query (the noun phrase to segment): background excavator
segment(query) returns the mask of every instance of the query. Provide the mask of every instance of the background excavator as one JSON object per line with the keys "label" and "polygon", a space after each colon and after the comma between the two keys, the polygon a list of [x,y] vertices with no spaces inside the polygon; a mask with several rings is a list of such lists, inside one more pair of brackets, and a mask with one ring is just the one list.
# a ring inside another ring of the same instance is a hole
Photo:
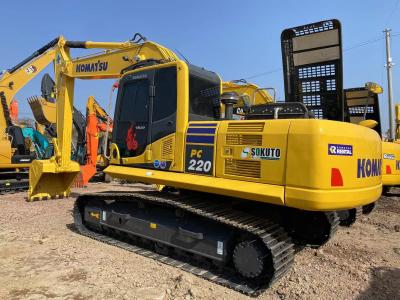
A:
{"label": "background excavator", "polygon": [[[55,57],[55,47],[57,47],[58,39],[55,39],[43,47],[33,53],[33,54],[2,74],[0,78],[0,102],[1,100],[0,112],[0,193],[17,191],[28,188],[28,176],[27,169],[32,161],[41,155],[34,150],[29,148],[25,143],[25,138],[31,134],[26,132],[25,137],[22,129],[15,120],[15,116],[18,115],[16,107],[12,105],[12,101],[19,90],[35,77],[53,61]],[[31,132],[34,139],[33,134],[37,137],[38,133]]]}
{"label": "background excavator", "polygon": [[[74,184],[75,187],[83,187],[87,185],[92,177],[100,173],[104,181],[105,175],[102,171],[108,164],[108,159],[107,155],[109,138],[107,133],[112,134],[112,120],[105,111],[91,95],[86,102],[86,117],[74,106],[73,121],[74,127],[77,133],[76,143],[74,143],[73,160],[77,161],[81,166],[81,171]],[[49,134],[56,138],[56,100],[54,96],[54,82],[47,73],[42,79],[42,97],[31,97],[28,101],[33,113],[36,122],[44,126]]]}
{"label": "background excavator", "polygon": [[[23,138],[24,136],[25,147],[31,150],[32,147],[35,153],[36,159],[48,158],[50,156],[46,156],[46,152],[48,151],[48,147],[50,147],[50,143],[42,130],[38,128],[34,128],[30,127],[26,124],[19,122],[19,108],[18,101],[14,98],[10,104],[10,117],[13,124],[17,126],[21,127]],[[38,125],[37,123],[34,125]],[[29,147],[29,143],[31,144]]]}
{"label": "background excavator", "polygon": [[[34,161],[30,169],[29,200],[35,200],[68,196],[72,184],[80,169],[78,163],[71,161],[71,150],[74,80],[82,79],[118,78],[119,82],[110,152],[110,164],[104,171],[113,177],[174,187],[174,192],[108,192],[82,195],[75,201],[74,220],[77,232],[100,241],[106,242],[180,268],[201,277],[250,295],[257,295],[287,273],[294,259],[294,243],[318,246],[324,244],[336,232],[339,221],[336,211],[358,207],[377,201],[381,192],[381,144],[378,134],[369,128],[344,122],[310,119],[304,104],[286,103],[283,110],[277,103],[263,105],[262,119],[257,119],[259,111],[250,109],[253,120],[233,120],[233,108],[239,99],[232,92],[222,93],[223,83],[218,75],[180,60],[171,50],[140,38],[122,43],[60,40],[59,57],[55,67],[56,89],[57,138],[54,142],[54,155],[51,159]],[[69,54],[71,48],[100,48],[108,51],[74,59]],[[357,178],[357,170],[364,159],[368,159],[370,167],[368,176]]]}
{"label": "background excavator", "polygon": [[91,95],[87,100],[86,109],[86,155],[85,159],[86,163],[81,168],[81,172],[77,180],[78,184],[86,186],[91,178],[96,175],[99,171],[103,173],[103,177],[107,176],[102,172],[108,165],[109,136],[112,132],[113,126],[113,122],[106,112]]}
{"label": "background excavator", "polygon": [[[382,88],[378,85],[373,83],[367,83],[365,87],[343,90],[343,75],[341,26],[338,20],[319,22],[284,30],[281,35],[282,55],[284,69],[285,91],[286,101],[303,103],[318,118],[349,122],[373,128],[378,134],[382,136],[378,94],[382,92]],[[386,141],[382,138],[382,181],[385,192],[392,186],[400,185],[400,170],[396,170],[396,158],[400,157],[400,145],[394,141]],[[372,204],[361,209],[365,213],[370,213],[375,205]],[[361,210],[352,211],[350,218],[354,221]],[[366,176],[362,171],[359,176]]]}
{"label": "background excavator", "polygon": [[[228,93],[234,92],[240,97],[237,103],[233,105],[233,118],[238,119],[244,119],[246,114],[250,111],[250,108],[256,106],[275,102],[276,93],[274,88],[266,87],[268,88],[262,88],[258,86],[243,79],[234,80],[227,82],[222,82],[223,92]],[[273,92],[273,97],[268,93],[272,90]]]}
{"label": "background excavator", "polygon": [[[400,146],[398,133],[396,130],[396,136],[394,140],[385,139],[382,132],[381,125],[382,124],[380,116],[379,95],[383,92],[383,88],[379,84],[368,82],[362,87],[345,89],[345,99],[348,111],[348,118],[351,123],[364,122],[369,122],[368,126],[373,129],[382,136],[383,161],[382,170],[383,193],[387,195],[389,192],[391,187],[400,185],[400,170],[399,166],[400,156]],[[399,124],[398,106],[396,104],[396,124]],[[369,208],[363,208],[364,211],[370,211],[371,207]]]}

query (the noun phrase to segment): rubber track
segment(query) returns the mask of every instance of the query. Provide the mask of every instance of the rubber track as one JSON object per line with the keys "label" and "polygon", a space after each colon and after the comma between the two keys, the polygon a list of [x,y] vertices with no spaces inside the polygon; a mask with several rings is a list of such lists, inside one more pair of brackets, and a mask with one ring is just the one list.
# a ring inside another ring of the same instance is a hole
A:
{"label": "rubber track", "polygon": [[[290,268],[294,259],[294,246],[284,229],[277,224],[265,218],[258,217],[237,211],[215,201],[209,201],[199,197],[188,196],[184,197],[175,195],[161,194],[158,192],[139,193],[97,193],[82,195],[76,200],[73,213],[75,226],[79,233],[96,240],[154,259],[158,261],[178,268],[210,281],[230,288],[247,295],[252,296],[257,296],[264,292],[271,284],[283,276]],[[226,267],[223,272],[200,267],[196,265],[156,253],[150,250],[139,247],[90,230],[83,224],[78,202],[85,200],[115,200],[120,201],[133,199],[145,202],[155,203],[178,208],[230,226],[250,233],[258,237],[272,253],[273,266],[275,270],[273,277],[268,282],[255,285],[247,283],[234,274],[232,268]]]}

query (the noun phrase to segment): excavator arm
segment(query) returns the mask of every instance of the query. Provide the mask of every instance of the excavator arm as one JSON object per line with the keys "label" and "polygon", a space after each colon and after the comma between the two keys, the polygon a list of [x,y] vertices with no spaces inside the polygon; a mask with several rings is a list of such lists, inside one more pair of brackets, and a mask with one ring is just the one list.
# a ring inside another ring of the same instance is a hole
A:
{"label": "excavator arm", "polygon": [[[108,115],[104,109],[100,106],[93,96],[90,96],[87,101],[86,108],[86,153],[86,157],[85,164],[81,167],[81,171],[80,175],[77,180],[77,186],[86,186],[91,178],[97,173],[98,156],[99,142],[99,133],[103,131],[106,135],[112,132],[112,119]],[[106,151],[106,147],[104,151]]]}
{"label": "excavator arm", "polygon": [[[48,160],[34,161],[30,169],[30,176],[29,199],[32,200],[52,197],[64,197],[69,195],[71,186],[80,170],[79,165],[71,160],[72,117],[73,111],[74,87],[75,79],[99,79],[120,78],[122,72],[143,63],[160,62],[169,62],[179,60],[176,54],[164,47],[153,42],[144,41],[139,43],[130,41],[120,43],[116,42],[67,41],[62,40],[56,54],[55,68],[56,90],[56,100],[57,138],[53,141],[54,147],[54,157]],[[70,55],[70,48],[102,49],[102,52],[74,59]]]}
{"label": "excavator arm", "polygon": [[1,103],[0,110],[3,110],[0,114],[0,128],[4,129],[11,125],[10,122],[10,115],[9,110],[11,102],[17,92],[21,89],[30,81],[34,78],[55,59],[58,46],[62,44],[64,41],[62,37],[58,37],[36,51],[31,55],[4,73],[0,79],[0,93]]}

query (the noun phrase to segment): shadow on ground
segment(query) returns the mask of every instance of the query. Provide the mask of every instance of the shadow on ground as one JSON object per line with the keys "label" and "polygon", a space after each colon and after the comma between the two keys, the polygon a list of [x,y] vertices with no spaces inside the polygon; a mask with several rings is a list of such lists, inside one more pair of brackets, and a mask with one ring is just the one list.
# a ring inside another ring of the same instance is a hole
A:
{"label": "shadow on ground", "polygon": [[379,267],[377,268],[372,268],[371,273],[372,277],[369,287],[364,291],[360,295],[357,299],[359,300],[370,299],[400,299],[400,268]]}

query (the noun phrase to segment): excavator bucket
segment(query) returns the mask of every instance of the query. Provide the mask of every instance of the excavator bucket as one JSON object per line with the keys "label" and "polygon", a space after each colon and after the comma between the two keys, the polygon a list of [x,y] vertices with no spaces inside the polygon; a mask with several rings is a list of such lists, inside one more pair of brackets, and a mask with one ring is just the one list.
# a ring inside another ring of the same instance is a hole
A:
{"label": "excavator bucket", "polygon": [[80,188],[87,187],[90,179],[97,173],[97,167],[89,164],[86,165],[80,167],[80,169],[81,169],[73,184],[73,187],[78,188]]}
{"label": "excavator bucket", "polygon": [[36,160],[32,162],[29,172],[29,190],[28,201],[42,200],[68,197],[70,193],[70,190],[75,180],[75,177],[80,173],[80,168],[78,163],[70,161],[68,165],[62,167],[58,166],[54,158],[47,160]]}
{"label": "excavator bucket", "polygon": [[39,124],[46,125],[50,125],[54,123],[56,123],[56,104],[48,101],[42,97],[33,96],[33,97],[28,98],[28,102],[30,106],[33,113],[35,119]]}
{"label": "excavator bucket", "polygon": [[77,176],[76,176],[74,181],[73,183],[73,187],[76,188],[82,188],[87,187],[87,183],[85,186],[84,181],[82,170],[81,171]]}

